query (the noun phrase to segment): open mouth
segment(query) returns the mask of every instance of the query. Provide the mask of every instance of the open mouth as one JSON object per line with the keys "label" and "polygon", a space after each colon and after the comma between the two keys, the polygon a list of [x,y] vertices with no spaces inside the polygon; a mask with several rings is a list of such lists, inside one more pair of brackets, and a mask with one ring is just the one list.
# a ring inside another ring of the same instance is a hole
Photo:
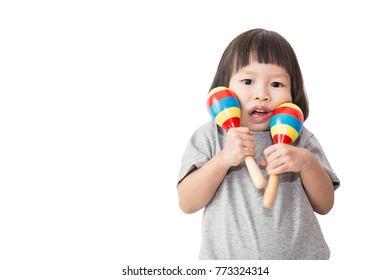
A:
{"label": "open mouth", "polygon": [[256,121],[257,122],[262,122],[267,120],[271,117],[272,113],[272,112],[265,107],[254,106],[250,111],[249,114],[252,120]]}

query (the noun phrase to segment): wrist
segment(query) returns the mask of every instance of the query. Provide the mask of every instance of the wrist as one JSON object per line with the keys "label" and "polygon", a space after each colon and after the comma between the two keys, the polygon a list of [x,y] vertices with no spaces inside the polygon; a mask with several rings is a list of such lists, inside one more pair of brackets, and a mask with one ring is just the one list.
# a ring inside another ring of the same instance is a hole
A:
{"label": "wrist", "polygon": [[216,155],[214,158],[216,162],[220,167],[221,168],[226,170],[226,171],[232,167],[233,165],[230,164],[229,161],[224,155],[223,151],[222,151],[217,154]]}

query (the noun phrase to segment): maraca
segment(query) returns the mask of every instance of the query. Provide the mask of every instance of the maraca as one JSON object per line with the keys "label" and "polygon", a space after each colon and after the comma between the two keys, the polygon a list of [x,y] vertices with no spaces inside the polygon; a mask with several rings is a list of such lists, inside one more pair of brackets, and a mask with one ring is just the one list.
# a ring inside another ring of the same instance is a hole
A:
{"label": "maraca", "polygon": [[[212,118],[218,125],[228,131],[231,128],[240,126],[240,121],[241,113],[240,104],[234,92],[227,88],[222,86],[212,89],[209,93],[207,99],[207,107]],[[260,170],[253,157],[251,156],[245,156],[245,162],[252,180],[256,188],[261,189],[265,187],[265,179]]]}
{"label": "maraca", "polygon": [[[288,102],[287,103],[283,103],[276,107],[274,111],[270,120],[270,132],[274,143],[281,143],[290,144],[294,142],[299,136],[299,135],[302,130],[304,118],[301,109],[296,105],[292,103]],[[268,208],[272,208],[274,204],[278,187],[279,175],[270,175],[267,187],[264,193],[263,202],[263,207]]]}

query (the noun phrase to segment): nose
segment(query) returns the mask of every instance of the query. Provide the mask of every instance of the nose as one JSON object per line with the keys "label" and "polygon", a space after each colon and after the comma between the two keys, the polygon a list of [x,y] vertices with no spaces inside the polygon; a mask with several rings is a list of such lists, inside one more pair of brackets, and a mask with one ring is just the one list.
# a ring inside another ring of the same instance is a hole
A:
{"label": "nose", "polygon": [[253,97],[254,100],[264,101],[268,101],[270,100],[270,96],[267,90],[263,88],[259,89],[257,89],[254,94]]}

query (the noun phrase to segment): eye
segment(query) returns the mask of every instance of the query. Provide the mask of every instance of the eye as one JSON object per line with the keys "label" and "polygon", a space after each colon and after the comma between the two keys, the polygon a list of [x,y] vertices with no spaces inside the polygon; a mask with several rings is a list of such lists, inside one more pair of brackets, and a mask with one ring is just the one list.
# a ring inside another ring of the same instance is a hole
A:
{"label": "eye", "polygon": [[282,84],[279,82],[272,82],[271,85],[271,87],[277,88],[282,87]]}
{"label": "eye", "polygon": [[242,82],[243,84],[248,85],[252,85],[254,83],[253,80],[249,79],[243,79]]}

